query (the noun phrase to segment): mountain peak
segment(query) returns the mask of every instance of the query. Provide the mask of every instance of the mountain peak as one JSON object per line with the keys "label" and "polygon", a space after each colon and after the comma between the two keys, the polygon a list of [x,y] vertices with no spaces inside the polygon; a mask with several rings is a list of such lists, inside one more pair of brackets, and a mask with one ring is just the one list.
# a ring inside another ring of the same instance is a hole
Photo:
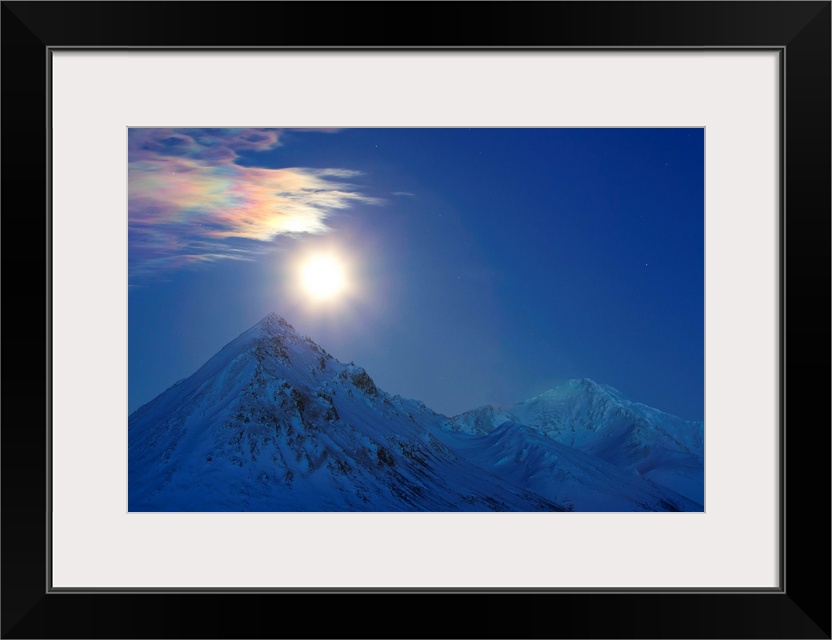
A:
{"label": "mountain peak", "polygon": [[596,393],[605,389],[607,385],[602,385],[589,378],[577,378],[575,379],[570,379],[542,393],[538,398],[543,399],[550,399],[560,397],[567,393],[576,392],[574,391]]}
{"label": "mountain peak", "polygon": [[585,377],[583,378],[575,379],[571,379],[567,381],[566,386],[572,387],[576,387],[587,390],[596,390],[600,388],[600,384],[589,378]]}
{"label": "mountain peak", "polygon": [[607,397],[619,402],[629,404],[629,400],[618,390],[606,384],[599,383],[589,378],[582,378],[570,379],[559,385],[546,391],[536,398],[531,398],[525,402],[531,402],[535,400],[555,400],[578,393],[583,395],[588,394],[592,397]]}
{"label": "mountain peak", "polygon": [[272,312],[265,316],[255,327],[271,332],[276,331],[282,333],[286,331],[296,332],[293,326],[281,316],[276,313]]}

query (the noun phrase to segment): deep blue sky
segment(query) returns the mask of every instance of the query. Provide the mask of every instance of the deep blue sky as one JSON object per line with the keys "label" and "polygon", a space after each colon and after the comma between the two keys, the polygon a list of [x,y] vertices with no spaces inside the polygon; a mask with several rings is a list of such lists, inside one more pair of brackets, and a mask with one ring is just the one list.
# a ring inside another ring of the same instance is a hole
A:
{"label": "deep blue sky", "polygon": [[[704,418],[704,136],[703,129],[347,129],[334,132],[298,131],[244,132],[131,129],[130,184],[129,402],[131,412],[192,372],[224,345],[273,310],[342,361],[362,365],[383,390],[422,401],[448,416],[489,402],[508,403],[534,396],[568,378],[587,377],[620,389],[627,397],[690,420]],[[297,289],[295,267],[302,256],[323,247],[350,263],[352,294],[325,308],[311,307]]]}

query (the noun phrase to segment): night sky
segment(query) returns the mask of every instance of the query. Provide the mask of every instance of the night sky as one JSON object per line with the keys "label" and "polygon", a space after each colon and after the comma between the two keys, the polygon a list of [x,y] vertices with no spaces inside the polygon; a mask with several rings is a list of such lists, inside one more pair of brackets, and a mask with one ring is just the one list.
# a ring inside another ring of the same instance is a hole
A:
{"label": "night sky", "polygon": [[[487,403],[514,403],[539,394],[569,378],[587,377],[615,387],[630,398],[684,418],[702,420],[704,412],[704,130],[696,129],[409,129],[318,130],[242,129],[130,129],[129,134],[129,413],[193,372],[224,345],[273,311],[340,360],[363,366],[383,391],[422,400],[432,409],[450,416]],[[314,300],[298,285],[303,261],[321,253],[335,257],[344,268],[344,291],[327,301]]]}

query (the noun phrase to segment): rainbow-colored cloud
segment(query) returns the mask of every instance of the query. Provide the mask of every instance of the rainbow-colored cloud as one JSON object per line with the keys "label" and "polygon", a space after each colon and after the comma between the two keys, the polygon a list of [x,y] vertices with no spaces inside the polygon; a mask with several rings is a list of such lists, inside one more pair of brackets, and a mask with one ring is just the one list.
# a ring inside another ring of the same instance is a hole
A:
{"label": "rainbow-colored cloud", "polygon": [[358,203],[379,204],[379,200],[361,194],[345,181],[359,174],[344,169],[272,168],[242,166],[236,163],[239,151],[268,151],[280,146],[281,131],[276,129],[175,129],[139,128],[129,130],[128,198],[129,226],[129,258],[131,279],[154,273],[224,259],[248,260],[267,249],[265,243],[285,234],[320,234],[327,231],[326,219],[335,211]]}

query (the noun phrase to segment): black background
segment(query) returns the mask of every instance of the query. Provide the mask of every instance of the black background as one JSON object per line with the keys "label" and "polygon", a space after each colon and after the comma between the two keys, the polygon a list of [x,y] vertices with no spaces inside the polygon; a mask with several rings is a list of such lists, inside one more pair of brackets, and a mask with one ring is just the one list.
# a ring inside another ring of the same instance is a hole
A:
{"label": "black background", "polygon": [[[830,638],[830,247],[830,2],[492,2],[357,3],[214,2],[2,2],[2,193],[2,450],[1,630],[3,638],[187,638],[326,637]],[[785,78],[785,196],[781,232],[784,353],[781,397],[785,478],[783,492],[785,547],[780,590],[755,592],[477,593],[49,593],[47,567],[48,229],[47,48],[71,47],[250,47],[461,47],[782,47]]]}

